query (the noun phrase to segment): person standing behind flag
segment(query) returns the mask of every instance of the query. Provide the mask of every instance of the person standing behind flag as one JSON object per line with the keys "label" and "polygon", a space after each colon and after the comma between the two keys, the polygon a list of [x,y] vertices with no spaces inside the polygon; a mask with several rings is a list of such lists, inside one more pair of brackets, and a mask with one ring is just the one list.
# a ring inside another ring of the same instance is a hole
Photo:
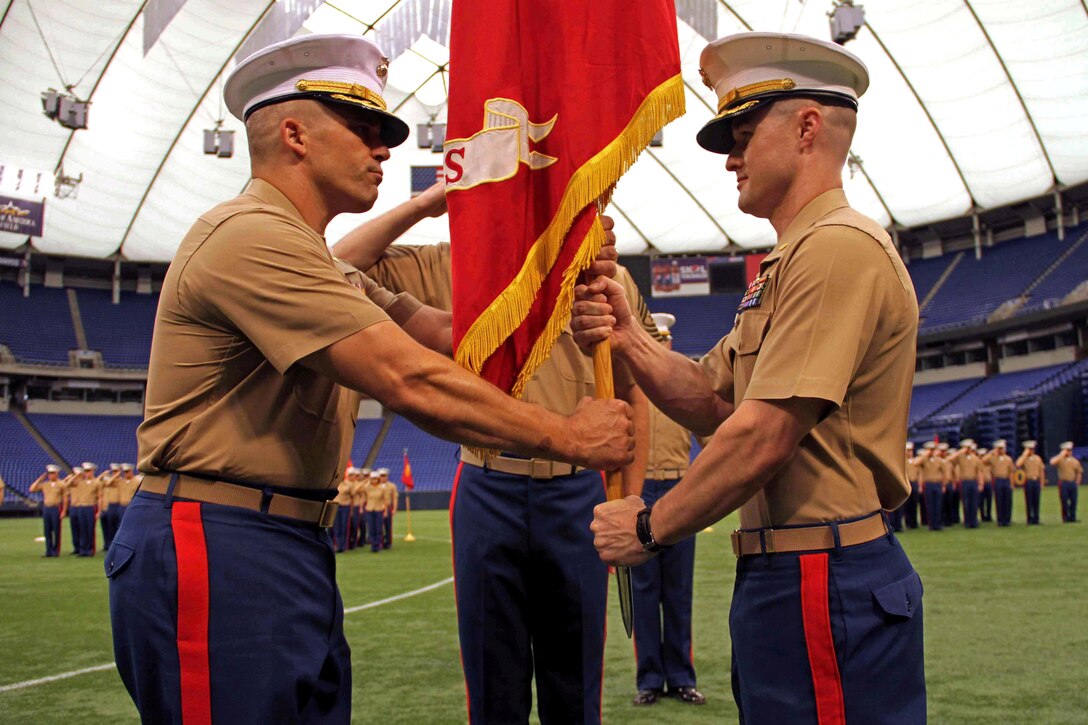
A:
{"label": "person standing behind flag", "polygon": [[868,73],[862,61],[838,45],[805,36],[754,31],[715,40],[700,55],[701,73],[719,98],[718,114],[696,136],[703,148],[728,155],[725,169],[736,174],[740,211],[770,220],[779,239],[740,304],[734,329],[697,363],[660,347],[634,323],[621,285],[603,277],[579,288],[572,328],[584,347],[610,338],[615,356],[627,364],[652,403],[698,435],[711,437],[682,480],[651,508],[635,496],[597,506],[592,527],[598,552],[606,563],[634,566],[739,508],[741,529],[732,535],[738,568],[729,619],[733,690],[743,723],[922,723],[926,722],[922,582],[881,513],[902,504],[909,492],[902,459],[915,361],[919,309],[911,280],[885,229],[849,207],[841,185],[857,118],[858,97],[868,88]]}
{"label": "person standing behind flag", "polygon": [[1067,441],[1060,444],[1060,452],[1050,460],[1050,464],[1056,467],[1059,484],[1059,492],[1063,522],[1068,523],[1077,522],[1076,511],[1078,492],[1078,488],[1083,479],[1083,467],[1079,460],[1073,455],[1073,441]]}
{"label": "person standing behind flag", "polygon": [[[600,712],[608,572],[594,552],[588,527],[594,505],[603,500],[600,473],[541,458],[531,459],[501,453],[487,465],[464,447],[451,498],[458,621],[471,721],[522,721],[532,709],[531,694],[510,684],[536,679],[540,711],[563,722],[580,722],[586,713]],[[332,250],[338,257],[365,269],[367,275],[389,290],[408,293],[427,304],[448,312],[452,305],[450,244],[392,245],[393,240],[423,218],[440,215],[444,207],[438,183],[426,193],[349,232]],[[591,359],[579,349],[567,330],[527,386],[525,398],[558,413],[572,409],[579,399],[592,393],[594,370]],[[615,390],[636,409],[636,462],[625,469],[625,485],[635,491],[645,466],[646,428],[645,396],[621,378]],[[631,277],[625,271],[619,276],[638,304],[644,328],[657,330]],[[502,626],[483,626],[484,612],[491,607],[490,618],[501,617]],[[552,572],[555,580],[546,584],[531,575],[536,570]],[[613,220],[601,218],[611,246]],[[487,511],[503,511],[499,522]]]}

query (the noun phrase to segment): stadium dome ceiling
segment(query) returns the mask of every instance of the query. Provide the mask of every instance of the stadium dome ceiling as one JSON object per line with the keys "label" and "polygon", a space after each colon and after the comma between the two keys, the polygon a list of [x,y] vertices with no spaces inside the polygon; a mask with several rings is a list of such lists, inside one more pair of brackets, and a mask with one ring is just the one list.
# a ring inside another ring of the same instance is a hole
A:
{"label": "stadium dome ceiling", "polygon": [[[306,32],[365,33],[393,57],[386,100],[413,126],[413,137],[388,162],[377,213],[409,198],[410,167],[439,164],[441,156],[416,144],[415,124],[445,123],[450,0],[232,0],[228,3],[205,0],[14,0],[0,3],[0,99],[7,129],[0,144],[0,193],[46,200],[44,236],[32,239],[32,248],[43,253],[140,261],[168,261],[191,222],[206,209],[242,190],[249,173],[243,131],[230,159],[203,153],[205,129],[242,130],[221,102],[223,80],[239,58],[268,43]],[[1088,181],[1088,11],[1083,0],[868,0],[864,5],[866,23],[847,47],[867,63],[873,83],[861,102],[861,121],[844,180],[851,203],[890,227],[911,228],[1036,197]],[[705,252],[773,244],[771,226],[736,210],[735,186],[720,157],[699,150],[693,136],[715,108],[715,97],[698,81],[698,57],[707,40],[748,29],[799,32],[827,39],[830,0],[676,0],[688,113],[665,129],[663,146],[648,149],[618,185],[613,205],[622,252]],[[66,88],[90,105],[89,128],[72,132],[42,114],[41,92]],[[445,218],[425,220],[405,240],[422,244],[449,238]],[[327,235],[333,242],[365,217],[343,215],[330,224]],[[28,238],[0,231],[0,249],[19,249]],[[53,194],[53,173],[80,182],[61,184],[62,196]]]}

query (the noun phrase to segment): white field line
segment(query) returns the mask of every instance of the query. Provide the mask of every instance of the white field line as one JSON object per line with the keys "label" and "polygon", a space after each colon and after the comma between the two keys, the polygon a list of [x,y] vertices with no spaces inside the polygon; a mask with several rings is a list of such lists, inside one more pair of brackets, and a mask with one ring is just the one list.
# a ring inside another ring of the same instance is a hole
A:
{"label": "white field line", "polygon": [[[95,666],[41,678],[0,686],[0,693],[22,689],[95,672],[103,671],[115,668],[115,663],[111,663]],[[347,614],[369,609],[408,598],[437,589],[453,582],[453,576],[421,588],[384,599],[345,609],[343,613]]]}

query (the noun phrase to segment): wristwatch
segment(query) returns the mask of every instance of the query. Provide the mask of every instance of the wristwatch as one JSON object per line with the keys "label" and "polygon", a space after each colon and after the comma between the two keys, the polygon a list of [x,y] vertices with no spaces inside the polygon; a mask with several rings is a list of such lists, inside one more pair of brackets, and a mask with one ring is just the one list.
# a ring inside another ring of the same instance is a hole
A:
{"label": "wristwatch", "polygon": [[650,521],[651,507],[649,505],[637,514],[636,525],[636,534],[645,551],[655,554],[669,547],[658,544],[654,538],[651,530]]}

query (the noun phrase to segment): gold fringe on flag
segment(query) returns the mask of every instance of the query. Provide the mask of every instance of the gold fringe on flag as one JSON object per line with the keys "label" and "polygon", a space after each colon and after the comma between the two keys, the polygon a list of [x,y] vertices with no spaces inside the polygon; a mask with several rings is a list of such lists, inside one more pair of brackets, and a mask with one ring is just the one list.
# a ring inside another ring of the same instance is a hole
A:
{"label": "gold fringe on flag", "polygon": [[[685,94],[682,77],[678,75],[664,82],[648,94],[623,131],[572,175],[552,221],[530,249],[522,268],[511,282],[472,324],[458,346],[454,360],[467,369],[479,375],[485,362],[525,319],[540,290],[543,280],[554,265],[575,217],[587,206],[609,196],[616,182],[628,169],[660,128],[684,114]],[[593,224],[564,274],[559,297],[545,329],[535,343],[512,388],[511,394],[519,398],[534,372],[548,359],[552,346],[569,320],[573,302],[573,291],[579,276],[597,256],[606,238],[599,217]]]}

